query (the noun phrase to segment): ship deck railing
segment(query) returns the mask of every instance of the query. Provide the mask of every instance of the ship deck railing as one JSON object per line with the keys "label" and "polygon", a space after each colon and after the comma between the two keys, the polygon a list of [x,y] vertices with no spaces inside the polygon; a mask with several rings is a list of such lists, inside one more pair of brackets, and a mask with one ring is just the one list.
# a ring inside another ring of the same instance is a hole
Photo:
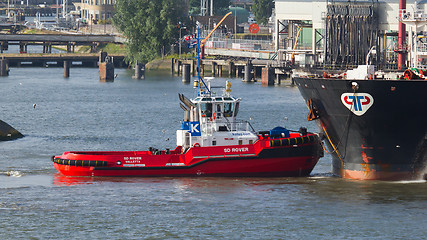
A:
{"label": "ship deck railing", "polygon": [[215,122],[207,122],[201,125],[201,128],[202,132],[206,132],[208,134],[212,134],[214,131],[219,132],[230,132],[247,131],[255,133],[255,131],[250,122],[243,120],[235,120],[237,121],[229,122],[221,122],[223,123]]}

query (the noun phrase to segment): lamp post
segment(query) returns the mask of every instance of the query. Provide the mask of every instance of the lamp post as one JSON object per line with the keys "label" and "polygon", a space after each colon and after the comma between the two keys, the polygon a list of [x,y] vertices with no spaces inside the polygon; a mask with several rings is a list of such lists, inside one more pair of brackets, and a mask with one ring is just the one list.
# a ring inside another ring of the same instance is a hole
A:
{"label": "lamp post", "polygon": [[179,42],[179,58],[181,58],[181,54],[182,40],[182,31],[180,30],[185,29],[186,29],[185,25],[184,27],[180,27]]}
{"label": "lamp post", "polygon": [[104,7],[104,36],[106,33],[106,11],[107,5],[106,7],[107,3],[107,0],[104,0],[103,9]]}
{"label": "lamp post", "polygon": [[235,24],[234,28],[235,26],[234,31],[234,42],[236,42],[237,34],[237,5],[235,5],[235,9],[234,9],[235,11],[235,13],[234,26]]}
{"label": "lamp post", "polygon": [[56,0],[56,26],[59,27],[59,8],[58,10],[59,4],[59,0]]}

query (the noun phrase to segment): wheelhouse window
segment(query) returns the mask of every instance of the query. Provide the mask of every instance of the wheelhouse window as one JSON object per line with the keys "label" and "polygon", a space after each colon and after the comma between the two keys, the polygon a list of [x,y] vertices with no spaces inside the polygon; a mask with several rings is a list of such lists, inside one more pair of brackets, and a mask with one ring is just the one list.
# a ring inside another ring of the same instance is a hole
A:
{"label": "wheelhouse window", "polygon": [[202,117],[212,117],[212,103],[200,103],[200,108]]}
{"label": "wheelhouse window", "polygon": [[224,117],[232,117],[233,115],[233,103],[226,103],[228,102],[224,103]]}

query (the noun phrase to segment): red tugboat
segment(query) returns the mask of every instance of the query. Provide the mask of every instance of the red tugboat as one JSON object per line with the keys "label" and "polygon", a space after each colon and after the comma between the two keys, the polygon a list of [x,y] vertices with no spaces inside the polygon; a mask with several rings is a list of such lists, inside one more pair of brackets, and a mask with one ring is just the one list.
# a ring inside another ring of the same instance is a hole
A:
{"label": "red tugboat", "polygon": [[249,122],[236,120],[241,98],[234,98],[229,94],[231,83],[227,82],[227,87],[222,95],[217,96],[212,93],[209,86],[199,92],[198,96],[191,100],[180,94],[181,106],[184,110],[185,114],[181,129],[177,130],[177,147],[173,150],[159,150],[151,148],[147,151],[71,151],[52,158],[56,169],[61,173],[68,176],[227,176],[308,176],[323,153],[318,135],[306,132],[303,127],[299,132],[293,132],[281,127],[277,127],[271,130],[257,133],[253,130]]}
{"label": "red tugboat", "polygon": [[173,150],[160,150],[151,148],[147,151],[75,151],[65,152],[61,155],[52,157],[56,169],[61,173],[68,176],[264,176],[269,177],[308,176],[324,152],[318,134],[309,133],[302,127],[299,132],[293,132],[281,127],[277,127],[269,131],[255,132],[249,122],[236,119],[241,99],[231,96],[231,83],[227,82],[226,87],[222,87],[223,93],[219,96],[211,90],[222,91],[217,87],[212,87],[201,78],[199,72],[199,78],[194,82],[198,89],[197,97],[191,100],[179,93],[180,105],[185,112],[181,130],[177,130],[177,147]]}

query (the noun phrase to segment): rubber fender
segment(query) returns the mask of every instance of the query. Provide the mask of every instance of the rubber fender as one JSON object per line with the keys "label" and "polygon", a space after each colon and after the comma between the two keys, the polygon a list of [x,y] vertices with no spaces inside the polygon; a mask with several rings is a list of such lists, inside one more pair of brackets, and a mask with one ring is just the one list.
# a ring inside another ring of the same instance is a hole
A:
{"label": "rubber fender", "polygon": [[77,166],[81,166],[84,167],[84,166],[88,167],[92,166],[93,167],[103,167],[107,166],[107,161],[99,161],[81,160],[72,160],[66,159],[54,158],[52,161],[55,163],[63,165]]}
{"label": "rubber fender", "polygon": [[292,138],[280,139],[276,140],[272,140],[270,141],[270,145],[271,147],[284,146],[298,145],[299,144],[311,143],[315,142],[318,137],[314,135],[310,135],[308,136]]}

